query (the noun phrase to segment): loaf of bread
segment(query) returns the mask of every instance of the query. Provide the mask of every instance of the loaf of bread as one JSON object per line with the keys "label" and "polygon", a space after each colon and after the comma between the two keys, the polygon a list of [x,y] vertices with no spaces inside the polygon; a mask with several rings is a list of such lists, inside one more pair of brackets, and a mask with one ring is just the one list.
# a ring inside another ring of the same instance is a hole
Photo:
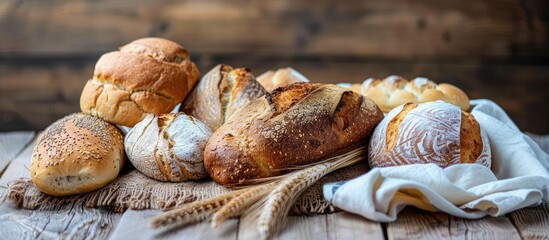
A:
{"label": "loaf of bread", "polygon": [[148,176],[157,180],[164,181],[179,182],[191,179],[198,179],[206,177],[207,173],[204,167],[203,158],[204,148],[208,139],[212,134],[209,128],[197,119],[182,113],[169,113],[156,117],[150,113],[144,120],[140,122],[126,135],[125,142],[125,149],[129,159],[136,169]]}
{"label": "loaf of bread", "polygon": [[184,102],[181,108],[182,111],[197,118],[207,125],[213,132],[218,128],[238,109],[253,100],[267,93],[265,89],[257,82],[249,69],[243,68],[234,68],[228,65],[220,64],[215,67],[204,76],[189,96]]}
{"label": "loaf of bread", "polygon": [[392,110],[376,128],[370,141],[369,148],[368,160],[371,167],[381,167],[416,164],[434,163],[441,167],[445,167],[460,163],[478,163],[487,167],[491,167],[491,153],[488,139],[473,116],[454,105],[440,101],[424,103],[408,103]]}
{"label": "loaf of bread", "polygon": [[96,116],[114,124],[132,127],[150,113],[157,115],[169,112],[187,96],[199,78],[199,72],[197,67],[190,59],[189,53],[181,46],[171,41],[158,38],[144,38],[132,42],[124,46],[118,51],[107,53],[101,56],[96,65],[93,78],[88,81],[83,90],[80,101],[82,112]]}
{"label": "loaf of bread", "polygon": [[268,71],[264,73],[257,77],[257,81],[269,92],[270,92],[279,87],[285,86],[293,83],[302,82],[309,82],[309,80],[300,73],[294,69],[290,67],[285,67],[287,68],[282,68],[275,71]]}
{"label": "loaf of bread", "polygon": [[116,178],[123,166],[125,158],[122,132],[114,126],[96,117],[80,113],[75,113],[57,121],[44,130],[36,140],[31,160],[30,173],[32,181],[42,192],[56,196],[62,196],[88,192],[98,189]]}
{"label": "loaf of bread", "polygon": [[458,106],[463,110],[467,112],[470,106],[468,96],[460,89],[452,85],[443,83],[437,84],[425,78],[418,77],[413,80],[409,81],[399,76],[392,75],[382,80],[369,78],[363,82],[360,89],[360,93],[372,99],[381,109],[385,113],[396,107],[409,102],[416,103],[422,103],[432,101],[441,100]]}
{"label": "loaf of bread", "polygon": [[383,114],[373,101],[361,95],[339,86],[310,83],[297,83],[278,88],[265,96],[253,101],[238,111],[212,135],[206,146],[204,157],[206,169],[214,181],[223,185],[230,186],[241,184],[247,180],[275,176],[283,173],[291,167],[314,163],[332,156],[341,154],[365,144],[375,127],[383,119]]}

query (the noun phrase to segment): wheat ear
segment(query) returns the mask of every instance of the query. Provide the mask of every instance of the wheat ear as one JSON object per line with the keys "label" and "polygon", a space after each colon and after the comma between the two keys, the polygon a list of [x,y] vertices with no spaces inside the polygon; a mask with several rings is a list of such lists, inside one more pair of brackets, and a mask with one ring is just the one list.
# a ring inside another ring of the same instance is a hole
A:
{"label": "wheat ear", "polygon": [[215,211],[235,197],[243,193],[247,189],[243,189],[234,191],[211,198],[203,200],[193,202],[185,205],[180,208],[169,211],[163,214],[152,219],[151,224],[153,228],[158,228],[162,226],[172,225],[176,225],[180,226],[191,223],[204,220],[205,219],[215,212]]}
{"label": "wheat ear", "polygon": [[269,239],[279,229],[294,202],[302,192],[325,175],[333,171],[353,164],[363,159],[364,148],[360,148],[334,159],[334,161],[322,163],[312,167],[298,171],[287,176],[275,187],[267,197],[259,216],[257,227],[260,239]]}
{"label": "wheat ear", "polygon": [[245,189],[248,190],[240,195],[232,199],[226,204],[217,211],[212,217],[212,227],[217,227],[221,223],[228,218],[233,217],[239,216],[245,209],[253,204],[263,197],[265,197],[273,187],[276,182],[272,182]]}

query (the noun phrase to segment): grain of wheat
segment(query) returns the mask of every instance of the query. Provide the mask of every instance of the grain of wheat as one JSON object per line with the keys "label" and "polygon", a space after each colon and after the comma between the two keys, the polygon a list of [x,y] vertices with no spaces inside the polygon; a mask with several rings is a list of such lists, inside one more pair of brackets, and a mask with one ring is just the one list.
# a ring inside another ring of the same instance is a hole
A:
{"label": "grain of wheat", "polygon": [[233,217],[239,216],[246,208],[250,206],[261,198],[268,194],[270,189],[275,185],[275,181],[270,183],[267,183],[257,186],[246,189],[247,191],[231,200],[216,212],[212,217],[212,227],[216,227],[221,223],[228,218]]}
{"label": "grain of wheat", "polygon": [[194,222],[200,221],[205,219],[204,215],[213,214],[213,212],[235,197],[243,193],[245,189],[234,191],[211,198],[203,200],[193,202],[185,205],[180,208],[169,211],[161,215],[154,218],[151,223],[152,227],[157,228],[163,226],[174,224],[181,225],[181,222],[189,223]]}

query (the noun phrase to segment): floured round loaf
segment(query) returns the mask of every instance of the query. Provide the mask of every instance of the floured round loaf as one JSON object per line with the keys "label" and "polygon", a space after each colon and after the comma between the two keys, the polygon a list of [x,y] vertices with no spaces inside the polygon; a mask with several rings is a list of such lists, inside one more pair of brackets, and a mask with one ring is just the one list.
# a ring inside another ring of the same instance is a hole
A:
{"label": "floured round loaf", "polygon": [[439,100],[453,104],[460,107],[463,111],[468,111],[470,106],[468,96],[461,90],[453,85],[444,83],[438,84],[425,78],[419,77],[409,81],[399,76],[392,75],[382,80],[370,78],[364,81],[360,89],[360,93],[372,99],[380,108],[383,112],[387,113],[392,109],[408,102],[417,103],[421,103]]}
{"label": "floured round loaf", "polygon": [[376,128],[370,141],[369,148],[368,160],[371,167],[381,167],[416,164],[434,163],[441,167],[446,167],[454,164],[465,163],[478,163],[487,167],[491,167],[491,153],[488,139],[473,116],[454,105],[440,101],[421,103],[422,104],[409,103],[392,110]]}
{"label": "floured round loaf", "polygon": [[174,42],[159,38],[142,38],[134,41],[122,47],[117,51],[103,54],[96,64],[93,78],[86,83],[81,96],[80,103],[82,112],[99,117],[114,124],[132,127],[150,113],[157,115],[170,112],[177,105],[184,100],[199,78],[199,71],[195,64],[190,60],[190,56],[186,49]]}
{"label": "floured round loaf", "polygon": [[180,182],[192,179],[199,179],[207,176],[203,161],[204,148],[208,139],[212,133],[208,127],[197,119],[182,113],[171,113],[161,115],[157,117],[150,114],[142,121],[136,125],[126,136],[125,141],[125,149],[128,157],[137,170],[150,177],[162,181]]}
{"label": "floured round loaf", "polygon": [[42,192],[56,196],[62,196],[88,192],[98,189],[115,179],[123,166],[125,159],[123,143],[123,134],[119,129],[105,121],[95,117],[81,113],[74,113],[55,122],[42,132],[36,141],[31,160],[30,173],[32,181]]}
{"label": "floured round loaf", "polygon": [[373,101],[361,95],[339,86],[328,84],[304,83],[296,83],[287,86],[278,88],[265,96],[253,101],[236,112],[212,136],[206,146],[204,157],[206,169],[213,180],[223,185],[231,186],[241,184],[247,180],[274,176],[282,174],[290,167],[314,163],[332,156],[339,155],[365,144],[375,127],[383,119],[383,114]]}

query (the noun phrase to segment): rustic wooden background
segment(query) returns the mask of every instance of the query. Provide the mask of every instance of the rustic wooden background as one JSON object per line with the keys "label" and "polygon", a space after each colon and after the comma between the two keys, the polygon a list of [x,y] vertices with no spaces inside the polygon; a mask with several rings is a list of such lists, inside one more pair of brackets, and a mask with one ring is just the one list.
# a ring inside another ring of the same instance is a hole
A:
{"label": "rustic wooden background", "polygon": [[18,0],[1,0],[0,5],[0,131],[25,130],[40,130],[62,116],[79,110],[79,97],[84,84],[92,74],[95,62],[101,55],[135,39],[148,36],[166,37],[187,47],[203,73],[218,63],[249,67],[257,74],[269,69],[292,66],[314,81],[331,83],[344,82],[360,82],[368,77],[384,77],[391,74],[397,74],[409,78],[424,76],[439,82],[449,82],[461,87],[473,98],[489,98],[500,104],[523,130],[543,134],[549,134],[549,2],[545,0],[444,0],[329,1],[325,0],[297,1],[292,0],[254,1],[232,0],[228,1],[196,0],[181,1],[159,0],[107,1],[85,0],[68,1]]}

